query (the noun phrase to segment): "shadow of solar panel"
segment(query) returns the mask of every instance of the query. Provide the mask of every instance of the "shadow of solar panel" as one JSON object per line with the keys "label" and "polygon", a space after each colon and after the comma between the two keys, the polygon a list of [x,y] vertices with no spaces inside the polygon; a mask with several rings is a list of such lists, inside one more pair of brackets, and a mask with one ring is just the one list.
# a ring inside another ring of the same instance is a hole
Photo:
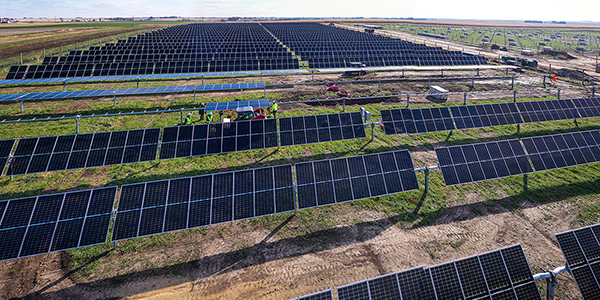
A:
{"label": "shadow of solar panel", "polygon": [[[87,225],[91,215],[89,209],[91,199],[90,195],[97,190],[88,190],[20,199],[0,201],[4,216],[0,224],[0,235],[13,244],[0,246],[0,260],[9,259],[91,245],[84,240],[86,233],[81,227]],[[112,206],[116,192],[116,187],[101,188],[104,201],[110,206],[110,210],[101,212],[98,216],[106,216],[107,221],[95,227],[96,234],[104,237],[102,241],[91,240],[96,244],[105,242],[108,231]]]}

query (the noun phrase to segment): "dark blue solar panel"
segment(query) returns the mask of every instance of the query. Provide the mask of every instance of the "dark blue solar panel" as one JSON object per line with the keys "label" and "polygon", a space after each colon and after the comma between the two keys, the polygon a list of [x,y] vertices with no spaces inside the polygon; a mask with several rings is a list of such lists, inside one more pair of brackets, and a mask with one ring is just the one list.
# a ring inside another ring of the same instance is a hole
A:
{"label": "dark blue solar panel", "polygon": [[[78,247],[105,242],[108,231],[112,207],[116,193],[117,187],[107,187],[98,189],[47,195],[36,197],[1,201],[0,207],[4,213],[0,226],[0,235],[13,244],[0,244],[0,260],[8,259],[63,250]],[[95,227],[90,231],[85,231],[86,227]]]}

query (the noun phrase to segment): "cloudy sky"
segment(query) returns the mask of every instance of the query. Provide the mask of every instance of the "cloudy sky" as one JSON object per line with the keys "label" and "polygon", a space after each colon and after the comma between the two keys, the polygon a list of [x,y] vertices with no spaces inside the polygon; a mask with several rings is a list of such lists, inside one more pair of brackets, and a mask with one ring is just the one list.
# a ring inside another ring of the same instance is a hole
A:
{"label": "cloudy sky", "polygon": [[65,17],[100,17],[163,16],[208,17],[234,16],[247,17],[394,17],[470,19],[531,20],[591,21],[600,22],[600,0],[583,0],[571,2],[562,0],[532,0],[528,1],[518,0],[489,1],[471,0],[411,0],[346,1],[340,0],[302,0],[298,1],[284,0],[0,0],[0,17]]}

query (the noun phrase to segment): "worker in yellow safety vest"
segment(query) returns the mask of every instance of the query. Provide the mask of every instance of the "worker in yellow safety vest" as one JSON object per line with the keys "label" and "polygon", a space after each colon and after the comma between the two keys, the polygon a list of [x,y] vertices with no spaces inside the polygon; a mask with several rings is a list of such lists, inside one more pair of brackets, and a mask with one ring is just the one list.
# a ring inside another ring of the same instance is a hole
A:
{"label": "worker in yellow safety vest", "polygon": [[207,123],[211,123],[212,121],[212,111],[209,111],[206,116],[206,121]]}
{"label": "worker in yellow safety vest", "polygon": [[187,125],[191,125],[192,123],[192,113],[190,113],[192,112],[188,113],[185,119],[185,123],[183,124]]}
{"label": "worker in yellow safety vest", "polygon": [[273,114],[273,118],[276,118],[277,111],[277,107],[278,107],[277,103],[274,101],[272,104],[271,109]]}

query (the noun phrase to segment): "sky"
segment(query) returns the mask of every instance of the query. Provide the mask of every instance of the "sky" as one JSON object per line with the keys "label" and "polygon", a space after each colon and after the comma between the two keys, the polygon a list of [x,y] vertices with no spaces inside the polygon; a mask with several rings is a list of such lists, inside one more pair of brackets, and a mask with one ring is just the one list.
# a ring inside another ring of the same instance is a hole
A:
{"label": "sky", "polygon": [[231,16],[246,17],[361,17],[432,18],[455,19],[499,20],[586,21],[600,22],[600,0],[581,0],[573,2],[562,0],[513,0],[491,1],[469,0],[413,0],[409,1],[403,0],[352,1],[344,0],[173,0],[0,0],[0,17],[22,18],[27,17],[69,18],[78,17],[90,18],[105,17],[128,17],[171,16],[194,17],[227,17]]}

